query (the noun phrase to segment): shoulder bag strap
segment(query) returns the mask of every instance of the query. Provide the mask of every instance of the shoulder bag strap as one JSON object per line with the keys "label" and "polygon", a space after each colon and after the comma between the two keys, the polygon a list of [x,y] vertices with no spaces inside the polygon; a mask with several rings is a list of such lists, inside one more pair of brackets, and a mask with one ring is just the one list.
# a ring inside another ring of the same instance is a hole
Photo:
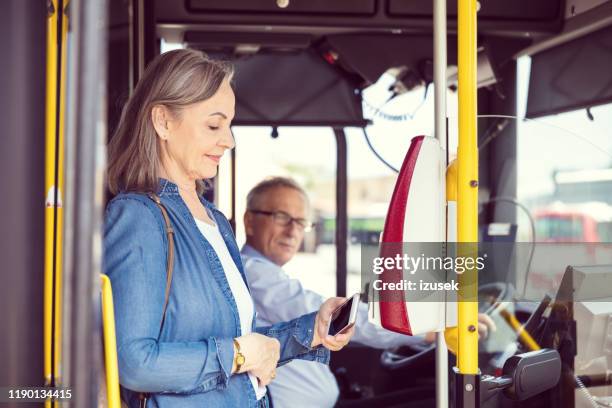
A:
{"label": "shoulder bag strap", "polygon": [[[166,315],[170,292],[174,265],[174,232],[166,209],[162,203],[160,197],[155,194],[151,193],[147,196],[157,205],[161,212],[164,219],[167,241],[167,250],[166,281],[165,296],[162,315],[158,337],[158,339],[161,335]],[[143,408],[146,407],[150,393],[139,393],[139,407]]]}
{"label": "shoulder bag strap", "polygon": [[166,281],[165,296],[161,321],[160,326],[160,334],[164,324],[170,292],[173,272],[174,260],[174,232],[166,209],[157,195],[152,193],[148,194],[149,198],[154,201],[161,211],[165,224],[168,245],[167,250]]}

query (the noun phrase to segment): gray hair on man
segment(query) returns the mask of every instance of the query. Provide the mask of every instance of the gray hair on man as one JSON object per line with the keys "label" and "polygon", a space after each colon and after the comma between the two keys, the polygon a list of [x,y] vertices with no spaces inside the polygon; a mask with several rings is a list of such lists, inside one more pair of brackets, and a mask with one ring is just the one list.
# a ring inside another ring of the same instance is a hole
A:
{"label": "gray hair on man", "polygon": [[257,209],[262,197],[269,192],[279,188],[288,188],[296,190],[302,194],[307,205],[309,208],[309,201],[308,196],[305,191],[296,181],[291,178],[278,176],[267,178],[260,182],[250,190],[247,196],[247,201],[246,206],[247,210],[253,210]]}

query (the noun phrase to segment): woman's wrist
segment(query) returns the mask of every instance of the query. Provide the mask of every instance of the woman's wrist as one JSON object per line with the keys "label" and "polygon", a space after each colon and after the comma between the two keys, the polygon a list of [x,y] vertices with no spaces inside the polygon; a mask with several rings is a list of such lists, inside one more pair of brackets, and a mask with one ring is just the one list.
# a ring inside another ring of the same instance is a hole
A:
{"label": "woman's wrist", "polygon": [[231,374],[233,374],[237,373],[237,361],[236,363],[237,349],[236,345],[233,341],[233,352],[232,365]]}
{"label": "woman's wrist", "polygon": [[245,371],[246,359],[241,349],[241,345],[238,338],[233,338],[233,351],[234,349],[232,368],[232,374],[236,373],[240,373]]}

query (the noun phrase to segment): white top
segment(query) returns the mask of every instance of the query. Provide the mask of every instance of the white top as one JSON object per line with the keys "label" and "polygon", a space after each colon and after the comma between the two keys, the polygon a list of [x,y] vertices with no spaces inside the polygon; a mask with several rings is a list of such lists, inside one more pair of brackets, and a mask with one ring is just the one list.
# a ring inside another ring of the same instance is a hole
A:
{"label": "white top", "polygon": [[[249,245],[245,245],[241,251],[243,263],[252,298],[257,309],[257,326],[266,326],[276,323],[293,319],[305,314],[318,311],[325,298],[315,292],[305,289],[299,280],[290,278],[281,267],[275,264]],[[295,360],[277,369],[277,377],[268,385],[275,408],[320,408],[333,407],[338,397],[339,391],[335,378],[328,366],[320,363],[301,360]],[[368,305],[360,302],[358,309],[354,335],[352,341],[376,348],[383,349],[412,344],[423,344],[423,338],[419,336],[408,336],[385,330],[368,322]]]}
{"label": "white top", "polygon": [[[205,238],[211,245],[219,258],[226,275],[228,283],[235,300],[238,310],[242,336],[251,333],[251,326],[253,317],[255,312],[253,302],[248,289],[236,265],[231,256],[217,225],[214,226],[194,218],[199,229]],[[255,391],[258,400],[262,398],[266,393],[266,387],[259,387],[258,380],[253,374],[248,373],[250,379]]]}

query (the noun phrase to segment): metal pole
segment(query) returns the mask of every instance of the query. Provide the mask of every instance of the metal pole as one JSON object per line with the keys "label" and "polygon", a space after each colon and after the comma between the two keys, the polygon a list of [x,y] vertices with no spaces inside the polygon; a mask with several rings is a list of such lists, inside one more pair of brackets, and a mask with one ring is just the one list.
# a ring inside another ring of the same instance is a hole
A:
{"label": "metal pole", "polygon": [[99,330],[100,314],[100,281],[102,246],[103,181],[105,162],[106,122],[106,54],[105,50],[108,0],[71,0],[71,44],[68,57],[70,66],[67,85],[70,93],[66,110],[68,116],[66,137],[67,159],[67,171],[66,186],[69,203],[65,233],[67,239],[66,254],[64,258],[66,275],[64,293],[69,313],[64,320],[65,384],[73,390],[72,401],[61,404],[66,407],[89,407],[97,405],[98,379],[102,368]]}
{"label": "metal pole", "polygon": [[[457,204],[457,231],[459,246],[457,255],[474,258],[477,256],[478,188],[477,109],[477,23],[476,19],[477,7],[477,0],[458,0],[458,80],[459,102],[459,126]],[[458,345],[457,366],[455,370],[455,407],[479,407],[478,331],[477,272],[475,268],[459,275],[458,314]]]}
{"label": "metal pole", "polygon": [[435,0],[434,3],[434,87],[435,121],[435,136],[439,139],[441,147],[446,150],[446,93],[447,45],[447,33],[446,0]]}
{"label": "metal pole", "polygon": [[336,189],[336,229],[335,233],[336,245],[336,292],[337,296],[346,296],[347,260],[347,243],[348,225],[347,202],[347,146],[345,133],[342,128],[334,128],[334,132],[337,144],[337,166]]}
{"label": "metal pole", "polygon": [[[434,82],[435,126],[435,136],[440,142],[440,146],[446,151],[446,78],[447,56],[446,0],[434,0]],[[436,333],[436,408],[448,408],[448,352],[443,333]]]}

